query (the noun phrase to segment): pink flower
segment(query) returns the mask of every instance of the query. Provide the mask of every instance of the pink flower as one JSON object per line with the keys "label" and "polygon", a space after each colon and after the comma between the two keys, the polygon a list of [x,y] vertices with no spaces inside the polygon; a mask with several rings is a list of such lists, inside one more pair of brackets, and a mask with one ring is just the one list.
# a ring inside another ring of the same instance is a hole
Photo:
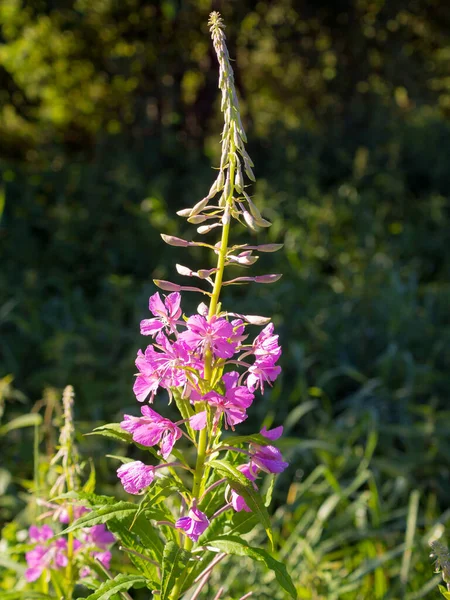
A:
{"label": "pink flower", "polygon": [[225,428],[228,424],[232,428],[237,424],[243,422],[247,417],[246,410],[252,403],[255,395],[245,386],[237,386],[239,374],[234,371],[223,375],[222,379],[225,385],[225,395],[220,394],[214,390],[206,394],[201,398],[217,409],[214,421],[216,426],[222,413],[225,417]]}
{"label": "pink flower", "polygon": [[84,531],[84,543],[94,546],[99,549],[104,550],[111,544],[115,543],[116,539],[114,535],[109,531],[105,528],[107,527],[103,524],[98,524],[100,525],[95,525],[85,530]]}
{"label": "pink flower", "polygon": [[261,446],[252,444],[250,448],[251,452],[251,464],[268,473],[280,473],[286,469],[289,465],[289,463],[283,461],[281,453],[279,449],[273,446]]}
{"label": "pink flower", "polygon": [[179,339],[184,341],[191,350],[199,350],[203,354],[209,348],[217,358],[230,358],[236,350],[237,342],[229,340],[234,336],[233,327],[226,319],[215,316],[213,316],[208,320],[204,317],[198,314],[190,317],[186,324],[187,330],[180,334]]}
{"label": "pink flower", "polygon": [[246,382],[246,384],[249,390],[253,391],[260,387],[262,393],[264,393],[264,383],[270,383],[276,380],[281,371],[281,367],[275,365],[275,360],[272,356],[268,355],[261,359],[257,359],[253,365],[248,369],[249,373]]}
{"label": "pink flower", "polygon": [[195,507],[193,507],[188,511],[188,516],[178,519],[175,524],[176,528],[183,530],[190,539],[196,542],[202,533],[206,530],[210,523],[205,514]]}
{"label": "pink flower", "polygon": [[112,553],[109,551],[104,551],[102,552],[94,552],[92,553],[92,557],[97,560],[102,564],[105,569],[109,570],[110,566],[110,562],[112,557]]}
{"label": "pink flower", "polygon": [[268,356],[272,357],[274,363],[280,358],[282,350],[278,343],[279,336],[273,334],[274,330],[274,326],[273,323],[269,323],[260,333],[255,339],[252,346],[254,355],[259,358],[263,358]]}
{"label": "pink flower", "polygon": [[40,528],[35,526],[30,527],[29,534],[31,541],[37,541],[42,542],[46,545],[39,545],[27,552],[25,556],[28,568],[25,572],[25,577],[28,582],[36,581],[46,569],[58,569],[67,566],[68,562],[67,553],[67,541],[64,539],[58,539],[52,542],[47,541],[54,536],[53,530],[49,526],[45,525]]}
{"label": "pink flower", "polygon": [[144,464],[140,461],[132,461],[134,462],[129,462],[122,465],[117,469],[117,474],[126,492],[133,494],[139,494],[141,490],[149,486],[152,482],[155,476],[155,471],[154,467]]}
{"label": "pink flower", "polygon": [[272,441],[277,440],[282,435],[283,431],[283,426],[279,426],[270,430],[267,430],[265,426],[264,426],[262,430],[260,431],[261,435]]}
{"label": "pink flower", "polygon": [[165,328],[170,332],[176,332],[176,324],[182,313],[180,306],[181,300],[181,295],[177,292],[169,294],[165,299],[163,303],[158,292],[149,298],[149,309],[156,318],[141,320],[140,329],[142,335],[156,335],[161,329]]}
{"label": "pink flower", "polygon": [[128,415],[124,415],[124,420],[121,424],[121,428],[131,433],[135,442],[145,446],[153,446],[160,443],[161,451],[161,456],[166,460],[171,453],[175,443],[182,435],[180,428],[174,423],[168,419],[164,418],[148,406],[144,405],[141,409],[142,417],[136,417]]}
{"label": "pink flower", "polygon": [[[80,518],[84,514],[90,512],[90,509],[83,506],[73,506],[73,520]],[[64,507],[59,512],[59,519],[60,523],[65,524],[69,524],[70,520],[69,513],[68,509]]]}
{"label": "pink flower", "polygon": [[165,335],[160,332],[156,338],[158,345],[152,346],[148,346],[144,355],[140,350],[135,363],[140,372],[136,380],[133,388],[138,401],[144,401],[149,394],[151,394],[151,401],[159,386],[167,389],[183,385],[187,382],[184,366],[197,366],[192,364],[188,346],[183,342],[177,341],[171,344]]}
{"label": "pink flower", "polygon": [[[236,492],[233,488],[231,491],[231,503],[235,511],[239,512],[243,511],[247,512],[251,512],[251,510],[246,503],[243,497]],[[238,470],[241,471],[244,476],[252,482],[254,482],[257,476],[257,472],[254,472],[251,464],[246,464],[238,467]],[[253,483],[254,490],[258,490],[257,486]]]}
{"label": "pink flower", "polygon": [[242,319],[234,319],[231,323],[233,329],[233,333],[230,339],[230,341],[238,346],[249,336],[244,334],[245,330],[245,326]]}
{"label": "pink flower", "polygon": [[55,535],[51,527],[47,525],[43,525],[42,527],[38,527],[33,525],[29,529],[29,537],[32,542],[44,542],[51,538]]}

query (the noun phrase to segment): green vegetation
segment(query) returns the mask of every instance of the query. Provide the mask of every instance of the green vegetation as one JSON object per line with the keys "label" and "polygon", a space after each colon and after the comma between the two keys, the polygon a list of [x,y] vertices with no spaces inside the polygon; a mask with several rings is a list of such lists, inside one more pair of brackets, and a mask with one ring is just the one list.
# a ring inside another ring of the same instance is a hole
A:
{"label": "green vegetation", "polygon": [[[301,599],[439,598],[428,543],[449,525],[450,411],[450,289],[449,212],[450,88],[448,72],[450,8],[445,1],[349,0],[343,3],[281,0],[252,3],[245,0],[221,5],[243,109],[252,135],[248,142],[258,180],[254,201],[274,224],[264,242],[284,242],[284,250],[265,256],[264,271],[285,273],[278,286],[258,289],[258,312],[253,288],[227,288],[239,312],[274,315],[284,349],[282,378],[259,406],[255,403],[248,427],[251,432],[268,412],[290,432],[282,448],[292,467],[278,479],[273,495],[277,557],[288,565]],[[185,237],[184,225],[174,211],[201,198],[214,177],[208,165],[219,160],[215,66],[204,27],[212,2],[76,1],[59,2],[4,0],[0,4],[0,255],[0,376],[14,375],[0,386],[0,518],[10,539],[29,523],[25,491],[33,477],[31,446],[39,419],[8,427],[17,416],[40,411],[44,419],[39,429],[42,456],[51,455],[56,440],[52,424],[58,421],[58,390],[71,383],[77,394],[76,412],[80,433],[117,418],[135,405],[132,389],[135,352],[145,344],[137,332],[156,278],[167,279],[175,252],[160,240],[159,231]],[[115,472],[104,452],[118,454],[116,444],[96,437],[80,439],[81,452],[96,459],[99,493],[116,485]],[[249,566],[248,579],[255,587],[255,599],[284,598],[276,583]],[[227,565],[231,598],[239,598],[243,556]],[[8,589],[11,571],[0,569],[0,589]]]}

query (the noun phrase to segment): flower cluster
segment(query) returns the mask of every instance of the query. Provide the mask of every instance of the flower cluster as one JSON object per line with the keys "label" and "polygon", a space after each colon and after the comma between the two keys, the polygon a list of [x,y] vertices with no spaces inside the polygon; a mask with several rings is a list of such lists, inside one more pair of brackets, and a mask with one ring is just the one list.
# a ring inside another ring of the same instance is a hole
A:
{"label": "flower cluster", "polygon": [[[176,443],[183,435],[192,441],[188,432],[207,430],[213,438],[222,428],[234,430],[235,426],[246,420],[257,391],[264,393],[264,386],[273,384],[282,369],[276,364],[281,355],[281,349],[272,323],[268,323],[251,343],[247,343],[246,327],[249,323],[245,316],[229,319],[225,313],[208,317],[205,305],[199,305],[198,314],[182,319],[181,296],[177,291],[162,298],[158,292],[149,298],[149,308],[154,317],[141,321],[141,334],[153,337],[153,341],[144,352],[139,351],[135,362],[139,372],[134,385],[134,391],[138,402],[153,401],[160,388],[167,390],[170,400],[176,392],[182,402],[188,405],[190,417],[174,422],[162,416],[146,403],[141,408],[141,417],[125,415],[120,427],[131,434],[134,442],[147,447],[159,446],[158,452],[164,461],[168,460]],[[254,483],[259,472],[280,473],[287,467],[278,449],[272,445],[251,444],[249,449],[240,452],[250,458],[250,462],[239,467],[244,476]],[[158,470],[169,465],[165,461],[156,466],[147,465],[138,460],[121,465],[117,472],[125,490],[132,494],[139,494],[153,482]],[[193,503],[187,515],[177,520],[176,526],[195,542],[209,523],[207,518]],[[231,507],[238,511],[250,510],[242,497],[233,490],[226,497]],[[261,433],[270,443],[281,435],[282,427],[268,431],[264,429]],[[204,374],[208,364],[208,377]]]}
{"label": "flower cluster", "polygon": [[[36,581],[45,571],[47,580],[50,580],[50,571],[65,568],[69,564],[68,547],[68,541],[64,538],[55,538],[56,532],[48,525],[30,526],[28,534],[30,541],[35,544],[34,548],[28,551],[25,556],[28,567],[24,574],[28,582]],[[79,577],[83,578],[90,574],[91,570],[86,564],[89,559],[98,561],[104,568],[109,569],[111,558],[110,546],[115,542],[115,536],[106,529],[105,525],[100,524],[80,530],[78,539],[73,539],[73,550],[74,558],[79,566]],[[67,523],[62,512],[60,518],[61,523]],[[77,514],[88,512],[84,507]]]}

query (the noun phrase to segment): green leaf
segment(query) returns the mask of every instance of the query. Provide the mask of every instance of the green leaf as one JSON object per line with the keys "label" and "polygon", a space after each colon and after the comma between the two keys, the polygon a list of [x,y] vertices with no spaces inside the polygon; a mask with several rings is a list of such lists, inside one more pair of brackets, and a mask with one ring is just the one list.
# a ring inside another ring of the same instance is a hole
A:
{"label": "green leaf", "polygon": [[90,471],[88,479],[86,481],[83,486],[83,492],[88,493],[93,493],[95,489],[96,483],[96,475],[95,466],[92,460],[90,460],[89,463],[90,467]]}
{"label": "green leaf", "polygon": [[272,532],[270,518],[261,496],[253,487],[252,483],[235,467],[226,461],[222,460],[211,460],[208,464],[223,477],[225,477],[233,489],[244,498],[248,506],[251,510],[257,516],[264,527],[273,548],[273,534]]}
{"label": "green leaf", "polygon": [[138,510],[139,506],[129,502],[121,501],[114,504],[103,506],[88,513],[82,516],[74,522],[71,526],[66,529],[63,533],[68,533],[84,527],[90,527],[99,524],[103,524],[112,519],[120,521],[134,515]]}
{"label": "green leaf", "polygon": [[0,427],[0,436],[6,435],[8,433],[13,430],[22,428],[27,427],[39,425],[42,423],[42,418],[40,414],[36,413],[29,414],[23,415],[13,419],[7,423]]}
{"label": "green leaf", "polygon": [[38,592],[33,591],[29,591],[24,591],[1,592],[1,596],[2,600],[52,600],[52,596]]}
{"label": "green leaf", "polygon": [[125,574],[120,574],[112,580],[109,580],[105,582],[92,594],[87,597],[86,600],[108,600],[121,591],[127,590],[134,586],[135,587],[141,588],[145,586],[147,580],[142,576],[131,574],[123,575]]}
{"label": "green leaf", "polygon": [[129,444],[133,442],[131,434],[122,429],[119,423],[110,423],[103,425],[96,428],[91,432],[84,435],[99,435],[121,441]]}
{"label": "green leaf", "polygon": [[235,436],[223,437],[217,446],[227,445],[234,446],[242,444],[255,443],[259,445],[265,446],[271,444],[272,441],[260,434],[251,434],[253,435],[241,436]]}
{"label": "green leaf", "polygon": [[21,575],[25,572],[26,569],[24,565],[17,562],[8,556],[6,555],[0,555],[0,566],[7,569],[12,570]]}
{"label": "green leaf", "polygon": [[108,523],[108,528],[118,538],[125,549],[132,550],[143,556],[136,555],[130,552],[126,552],[127,556],[140,572],[149,579],[158,578],[156,566],[151,561],[161,564],[164,546],[164,544],[157,532],[147,520],[143,516],[136,519],[132,528],[132,524],[131,519],[120,522],[113,520]]}
{"label": "green leaf", "polygon": [[266,567],[273,571],[280,586],[293,598],[297,599],[297,592],[290,576],[287,571],[286,566],[282,563],[278,561],[265,551],[259,548],[252,548],[244,541],[237,537],[231,536],[223,536],[209,542],[209,546],[212,546],[225,553],[240,556],[246,556],[254,560],[264,563]]}
{"label": "green leaf", "polygon": [[191,553],[181,548],[174,542],[168,542],[164,550],[162,566],[161,600],[168,600],[175,584],[179,576],[187,570],[188,564],[192,557]]}
{"label": "green leaf", "polygon": [[[196,413],[195,412],[192,407],[188,400],[181,397],[181,394],[178,390],[174,389],[172,391],[175,402],[180,413],[183,419],[187,420]],[[185,424],[188,433],[192,439],[195,439],[195,434],[190,425],[188,420]]]}

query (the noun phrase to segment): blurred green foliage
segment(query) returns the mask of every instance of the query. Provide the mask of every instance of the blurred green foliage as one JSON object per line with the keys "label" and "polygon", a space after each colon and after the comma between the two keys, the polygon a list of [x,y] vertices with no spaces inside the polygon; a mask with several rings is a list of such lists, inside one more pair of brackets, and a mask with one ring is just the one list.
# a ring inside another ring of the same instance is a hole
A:
{"label": "blurred green foliage", "polygon": [[[137,325],[147,314],[147,297],[154,292],[152,277],[171,278],[180,250],[163,246],[159,233],[194,236],[174,213],[203,197],[212,180],[210,165],[218,162],[219,119],[216,69],[205,25],[210,9],[219,9],[225,18],[257,181],[253,196],[274,226],[254,240],[284,242],[283,252],[262,257],[254,272],[284,272],[284,278],[275,286],[233,288],[228,296],[240,312],[257,312],[273,317],[284,341],[283,378],[254,410],[246,428],[255,430],[266,416],[290,426],[292,471],[278,482],[275,496],[281,546],[304,540],[293,553],[305,598],[382,598],[388,587],[393,597],[419,598],[431,577],[425,541],[448,504],[450,460],[448,398],[450,394],[450,222],[448,157],[450,153],[450,5],[440,0],[348,0],[344,2],[284,0],[251,2],[108,0],[63,2],[4,0],[0,3],[0,168],[1,172],[0,375],[12,374],[30,409],[45,387],[74,385],[85,430],[136,409],[132,390],[135,352],[144,344]],[[22,443],[27,433],[15,434],[4,447],[5,462],[31,474],[30,454]],[[414,510],[419,541],[410,563],[404,551],[407,516]],[[336,510],[317,528],[312,514],[337,492]],[[372,474],[346,496],[360,463]],[[379,557],[382,562],[367,572],[361,588],[358,567]],[[205,255],[194,252],[181,262],[206,268]],[[302,488],[317,468],[329,483]],[[7,402],[6,416],[12,418],[24,412],[23,404]],[[105,462],[97,469],[106,486],[114,481]],[[374,443],[369,465],[364,458],[368,438]],[[194,310],[199,298],[186,298],[185,311]],[[90,452],[100,459],[105,447],[95,445]]]}

